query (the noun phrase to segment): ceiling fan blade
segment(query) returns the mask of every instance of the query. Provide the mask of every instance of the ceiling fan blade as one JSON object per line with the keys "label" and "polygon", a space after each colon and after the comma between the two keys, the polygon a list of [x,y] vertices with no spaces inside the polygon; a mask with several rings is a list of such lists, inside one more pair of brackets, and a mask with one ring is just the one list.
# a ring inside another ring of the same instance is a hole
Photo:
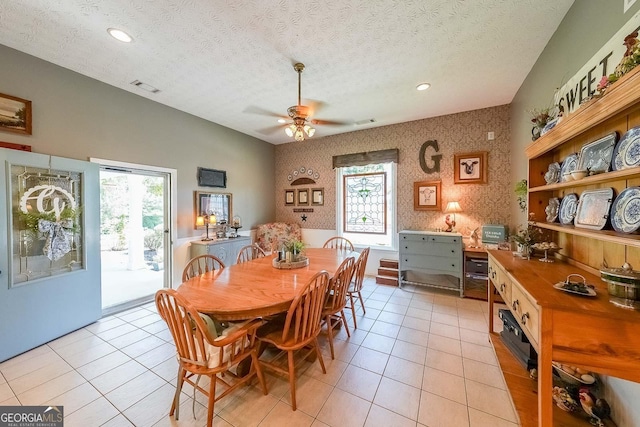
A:
{"label": "ceiling fan blade", "polygon": [[247,113],[261,115],[273,117],[284,118],[286,118],[286,116],[264,109],[260,107],[253,106],[249,106],[242,112]]}
{"label": "ceiling fan blade", "polygon": [[338,126],[350,125],[353,123],[340,121],[326,120],[314,119],[310,121],[313,125],[319,125]]}
{"label": "ceiling fan blade", "polygon": [[273,134],[278,131],[282,130],[287,125],[275,125],[277,126],[272,126],[265,128],[257,130],[258,133],[265,135],[269,135]]}
{"label": "ceiling fan blade", "polygon": [[321,101],[309,99],[305,99],[305,102],[302,104],[307,106],[309,110],[309,112],[308,116],[312,117],[313,116],[315,115],[325,107],[326,107],[326,103],[325,103]]}

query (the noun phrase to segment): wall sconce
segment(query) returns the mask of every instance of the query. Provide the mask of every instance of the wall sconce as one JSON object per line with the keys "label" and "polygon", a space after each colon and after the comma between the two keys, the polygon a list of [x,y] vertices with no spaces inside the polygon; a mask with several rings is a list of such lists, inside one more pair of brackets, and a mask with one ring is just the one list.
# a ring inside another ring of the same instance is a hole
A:
{"label": "wall sconce", "polygon": [[444,231],[449,232],[455,232],[455,228],[456,224],[455,214],[462,212],[459,202],[455,201],[450,201],[447,205],[445,209],[445,213],[453,214],[453,220],[450,220],[450,215],[446,215],[445,220],[445,224],[446,222],[448,228]]}
{"label": "wall sconce", "polygon": [[209,224],[212,224],[214,227],[217,223],[217,220],[215,215],[214,214],[210,215],[206,215],[198,216],[196,220],[196,226],[205,226],[206,230],[206,237],[200,240],[205,241],[209,241],[213,240],[213,239],[209,237]]}

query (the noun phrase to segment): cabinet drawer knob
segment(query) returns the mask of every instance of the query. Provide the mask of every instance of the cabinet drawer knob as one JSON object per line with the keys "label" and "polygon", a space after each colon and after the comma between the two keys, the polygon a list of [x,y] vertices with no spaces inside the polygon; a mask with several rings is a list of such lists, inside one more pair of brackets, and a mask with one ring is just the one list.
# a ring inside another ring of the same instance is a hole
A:
{"label": "cabinet drawer knob", "polygon": [[504,292],[506,287],[506,283],[502,283],[500,286],[500,291],[503,292]]}
{"label": "cabinet drawer knob", "polygon": [[523,325],[526,325],[527,319],[531,318],[530,317],[528,312],[526,313],[524,313],[521,317],[521,321]]}
{"label": "cabinet drawer knob", "polygon": [[455,250],[451,250],[451,253],[455,253]]}
{"label": "cabinet drawer knob", "polygon": [[516,311],[517,311],[519,306],[519,302],[517,299],[513,301],[512,306],[513,310]]}

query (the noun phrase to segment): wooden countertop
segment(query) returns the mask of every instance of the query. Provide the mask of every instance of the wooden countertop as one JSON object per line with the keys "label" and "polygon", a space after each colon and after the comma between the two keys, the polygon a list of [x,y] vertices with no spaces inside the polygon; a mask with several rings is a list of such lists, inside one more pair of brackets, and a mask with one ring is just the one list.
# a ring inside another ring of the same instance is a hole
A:
{"label": "wooden countertop", "polygon": [[[610,318],[633,322],[640,322],[640,312],[615,306],[609,302],[609,296],[607,286],[599,277],[577,267],[556,260],[554,263],[543,263],[534,258],[528,260],[513,256],[511,252],[507,251],[489,250],[489,255],[499,262],[514,279],[523,285],[539,306],[567,311],[573,311],[581,313],[597,313]],[[565,281],[568,274],[579,274],[585,277],[588,284],[594,285],[597,294],[594,298],[566,293],[553,288],[554,284]]]}

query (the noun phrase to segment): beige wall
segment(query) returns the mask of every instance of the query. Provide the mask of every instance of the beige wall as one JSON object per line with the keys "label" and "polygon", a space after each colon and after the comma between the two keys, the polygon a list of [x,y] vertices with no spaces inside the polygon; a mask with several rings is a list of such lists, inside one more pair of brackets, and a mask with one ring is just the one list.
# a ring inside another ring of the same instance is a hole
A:
{"label": "beige wall", "polygon": [[[531,126],[526,113],[527,109],[544,107],[552,103],[554,90],[582,67],[640,8],[640,3],[635,4],[627,13],[623,15],[623,0],[612,0],[608,1],[576,1],[549,42],[511,103],[511,117],[513,140],[511,179],[512,183],[527,177],[527,160],[524,154],[524,148],[531,140]],[[640,384],[625,381],[609,377],[605,378],[606,386],[606,396],[613,409],[613,417],[619,426],[640,426],[640,408],[637,404],[640,394]],[[512,204],[513,218],[522,223],[526,218]]]}
{"label": "beige wall", "polygon": [[[490,223],[510,223],[510,145],[509,106],[500,106],[370,129],[276,146],[275,175],[276,195],[276,216],[278,221],[296,222],[306,229],[336,230],[336,180],[331,157],[335,155],[395,148],[399,148],[399,163],[397,168],[398,186],[398,230],[440,228],[445,227],[443,212],[415,211],[413,207],[413,183],[419,181],[442,180],[442,207],[446,206],[447,201],[458,200],[464,212],[457,215],[459,231],[466,233],[479,225]],[[284,205],[284,190],[293,188],[287,176],[302,167],[320,173],[316,184],[300,188],[324,187],[325,206],[311,206],[315,212],[306,214],[308,218],[306,222],[301,222],[301,213],[293,213],[293,207]],[[489,151],[488,185],[473,184],[453,185],[453,155],[458,152]],[[419,162],[419,150],[424,141],[436,139],[443,157],[440,173],[427,174],[422,171]],[[487,141],[487,132],[495,132],[495,140]]]}
{"label": "beige wall", "polygon": [[[31,100],[33,104],[33,136],[24,136],[0,132],[0,141],[32,145],[34,152],[85,160],[91,157],[177,169],[177,209],[178,239],[185,239],[202,233],[193,229],[193,194],[194,190],[233,192],[233,211],[241,216],[246,230],[257,224],[273,220],[275,214],[274,197],[274,147],[270,144],[111,86],[6,47],[0,46],[0,92]],[[198,188],[196,174],[197,166],[226,170],[228,180],[227,189]]]}

